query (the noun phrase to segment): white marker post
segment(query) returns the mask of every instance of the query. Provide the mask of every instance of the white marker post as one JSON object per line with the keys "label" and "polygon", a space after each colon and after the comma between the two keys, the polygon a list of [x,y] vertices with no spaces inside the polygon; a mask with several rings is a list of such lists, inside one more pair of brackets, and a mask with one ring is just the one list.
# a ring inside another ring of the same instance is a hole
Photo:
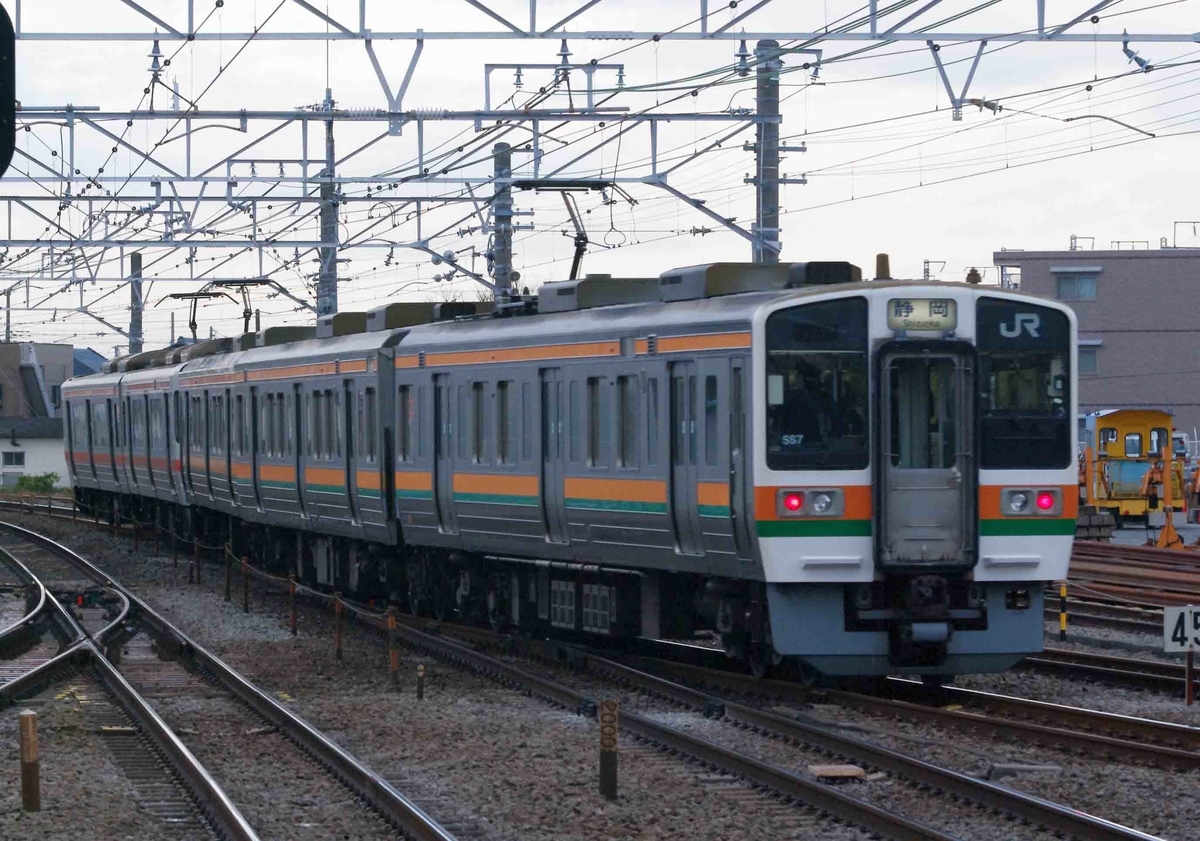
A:
{"label": "white marker post", "polygon": [[1185,683],[1185,697],[1187,707],[1194,703],[1194,655],[1196,647],[1200,645],[1200,610],[1193,605],[1178,607],[1163,607],[1164,627],[1164,652],[1186,652]]}

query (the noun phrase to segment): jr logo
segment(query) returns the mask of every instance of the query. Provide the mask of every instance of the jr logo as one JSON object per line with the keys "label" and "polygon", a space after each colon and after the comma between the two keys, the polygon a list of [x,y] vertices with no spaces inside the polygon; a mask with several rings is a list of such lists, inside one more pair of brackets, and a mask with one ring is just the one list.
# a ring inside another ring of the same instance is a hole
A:
{"label": "jr logo", "polygon": [[1000,335],[1006,338],[1017,338],[1024,331],[1035,339],[1040,337],[1040,316],[1034,313],[1016,313],[1012,324],[1000,323],[999,328]]}

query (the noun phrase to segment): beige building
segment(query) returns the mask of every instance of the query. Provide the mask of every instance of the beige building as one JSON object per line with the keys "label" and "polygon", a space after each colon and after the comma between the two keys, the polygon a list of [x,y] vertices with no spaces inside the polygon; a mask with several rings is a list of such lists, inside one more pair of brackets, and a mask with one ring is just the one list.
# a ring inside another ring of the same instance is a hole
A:
{"label": "beige building", "polygon": [[1195,304],[1200,286],[1200,249],[1148,248],[1122,250],[1004,251],[994,252],[994,265],[1001,267],[1002,282],[1026,292],[1066,302],[1076,311],[1079,325],[1079,405],[1081,413],[1116,408],[1160,408],[1173,412],[1175,427],[1195,438],[1194,430],[1200,430],[1200,316]]}

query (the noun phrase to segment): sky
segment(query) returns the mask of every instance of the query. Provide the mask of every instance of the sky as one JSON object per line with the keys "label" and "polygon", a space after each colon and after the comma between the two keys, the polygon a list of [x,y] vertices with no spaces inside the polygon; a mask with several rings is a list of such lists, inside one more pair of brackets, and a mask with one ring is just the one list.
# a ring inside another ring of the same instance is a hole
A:
{"label": "sky", "polygon": [[[920,277],[927,259],[935,278],[959,281],[973,265],[995,282],[994,250],[1066,248],[1072,234],[1095,246],[1198,246],[1195,153],[1200,125],[1200,48],[1192,41],[1138,43],[1137,33],[1193,34],[1200,0],[1117,0],[1069,31],[1085,35],[1133,32],[1130,48],[1151,64],[1147,73],[1129,60],[1120,42],[988,42],[967,92],[1000,110],[965,107],[958,122],[925,42],[782,41],[787,52],[781,77],[782,136],[790,147],[782,171],[799,182],[782,188],[782,261],[850,260],[872,274],[876,252],[888,252],[894,276]],[[62,170],[71,136],[63,121],[27,110],[19,118],[18,155],[5,178],[6,196],[40,196],[41,219],[16,203],[4,223],[16,239],[43,239],[52,220],[73,237],[133,223],[146,265],[146,348],[159,347],[186,330],[188,303],[163,296],[202,289],[207,279],[273,278],[297,298],[313,303],[314,253],[281,244],[287,237],[319,241],[313,202],[297,205],[304,143],[298,122],[225,119],[193,123],[192,172],[213,169],[237,184],[210,183],[206,195],[233,199],[201,203],[188,236],[176,218],[176,239],[280,241],[262,257],[236,249],[164,247],[164,204],[150,215],[154,186],[131,180],[186,170],[184,125],[173,110],[172,87],[202,110],[289,111],[321,102],[328,86],[339,109],[387,109],[388,103],[362,41],[278,41],[264,36],[287,32],[324,33],[327,24],[292,0],[195,0],[196,29],[214,41],[161,40],[161,51],[171,62],[148,97],[151,41],[34,41],[35,33],[147,33],[156,26],[120,0],[24,0],[17,54],[17,95],[22,105],[168,112],[155,121],[96,121],[136,150],[153,150],[154,164],[87,124],[76,125],[74,166],[81,172],[67,201],[63,184],[23,177]],[[612,117],[599,122],[541,123],[542,175],[568,164],[558,177],[632,179],[615,192],[574,194],[591,240],[583,271],[641,278],[692,263],[750,260],[750,243],[646,180],[651,174],[649,128],[630,124],[638,113],[677,115],[657,129],[658,166],[673,187],[748,230],[754,218],[752,127],[697,155],[739,123],[691,120],[754,107],[754,73],[736,75],[738,41],[594,40],[569,40],[570,62],[622,66],[595,70],[594,87]],[[421,140],[430,169],[449,166],[454,183],[420,184],[415,124],[383,138],[385,123],[338,122],[334,130],[343,194],[354,199],[339,207],[340,239],[366,244],[339,252],[339,309],[360,310],[391,301],[475,297],[481,286],[463,275],[447,280],[448,267],[407,246],[421,239],[483,275],[488,241],[461,182],[468,177],[486,209],[495,140],[514,143],[515,175],[532,175],[528,127],[427,120]],[[108,356],[127,340],[74,309],[81,303],[114,326],[128,323],[127,253],[78,245],[72,248],[10,248],[0,269],[0,284],[13,287],[12,338],[90,345]],[[557,83],[551,66],[561,62],[559,37],[523,40],[426,40],[401,109],[481,110],[486,64],[523,64],[520,90],[509,67],[490,74],[492,105],[586,108],[582,70]],[[524,287],[566,278],[574,235],[560,193],[517,192],[518,219],[514,263]],[[368,0],[366,27],[376,32],[503,32],[504,27],[464,0]],[[571,31],[697,31],[701,0],[601,1],[567,25]],[[905,27],[965,34],[1019,32],[1036,27],[1033,0],[946,0]],[[755,35],[865,26],[857,0],[774,0],[735,25]],[[312,323],[313,314],[285,297],[257,287],[251,293],[264,325]],[[240,333],[240,304],[214,298],[197,309],[200,335]],[[408,66],[413,41],[375,39],[373,47],[394,91]],[[956,91],[964,83],[978,44],[946,39],[938,52]],[[177,29],[186,29],[187,0],[140,0],[141,7]],[[309,0],[341,25],[358,30],[360,0]],[[522,28],[529,24],[529,0],[491,0],[486,6]],[[1063,24],[1095,3],[1049,0],[1047,26]],[[584,2],[538,2],[537,23],[546,29]],[[709,0],[709,31],[752,8]],[[308,132],[309,177],[319,172],[325,131],[318,121]],[[882,4],[884,30],[925,4],[900,0]],[[225,157],[274,128],[279,130],[226,168]],[[391,197],[425,195],[419,229],[413,206]],[[290,183],[249,182],[257,178],[284,172]],[[198,184],[176,184],[180,196],[195,197]],[[392,191],[382,177],[388,174],[408,179]],[[246,198],[264,195],[251,213]]]}

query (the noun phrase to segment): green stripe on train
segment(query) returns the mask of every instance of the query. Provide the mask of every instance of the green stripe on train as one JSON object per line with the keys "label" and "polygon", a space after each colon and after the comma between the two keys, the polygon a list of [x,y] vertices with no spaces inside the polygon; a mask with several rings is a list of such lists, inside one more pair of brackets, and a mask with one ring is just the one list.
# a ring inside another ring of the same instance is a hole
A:
{"label": "green stripe on train", "polygon": [[395,493],[396,499],[407,499],[428,500],[432,500],[432,491],[428,490],[412,489],[397,489]]}
{"label": "green stripe on train", "polygon": [[454,492],[453,497],[455,502],[498,504],[505,504],[521,506],[537,506],[541,503],[537,496],[532,496],[513,494],[504,494],[469,492]]}
{"label": "green stripe on train", "polygon": [[993,519],[981,520],[979,524],[979,532],[981,536],[1036,536],[1069,535],[1074,536],[1076,527],[1075,520],[1063,518],[1031,519]]}
{"label": "green stripe on train", "polygon": [[758,536],[762,538],[781,537],[855,537],[870,536],[872,532],[872,520],[815,519],[804,519],[769,521],[756,521]]}
{"label": "green stripe on train", "polygon": [[700,516],[728,518],[731,516],[731,510],[729,506],[723,505],[698,505],[698,512]]}
{"label": "green stripe on train", "polygon": [[666,503],[576,498],[565,498],[565,504],[568,508],[639,513],[666,514]]}

